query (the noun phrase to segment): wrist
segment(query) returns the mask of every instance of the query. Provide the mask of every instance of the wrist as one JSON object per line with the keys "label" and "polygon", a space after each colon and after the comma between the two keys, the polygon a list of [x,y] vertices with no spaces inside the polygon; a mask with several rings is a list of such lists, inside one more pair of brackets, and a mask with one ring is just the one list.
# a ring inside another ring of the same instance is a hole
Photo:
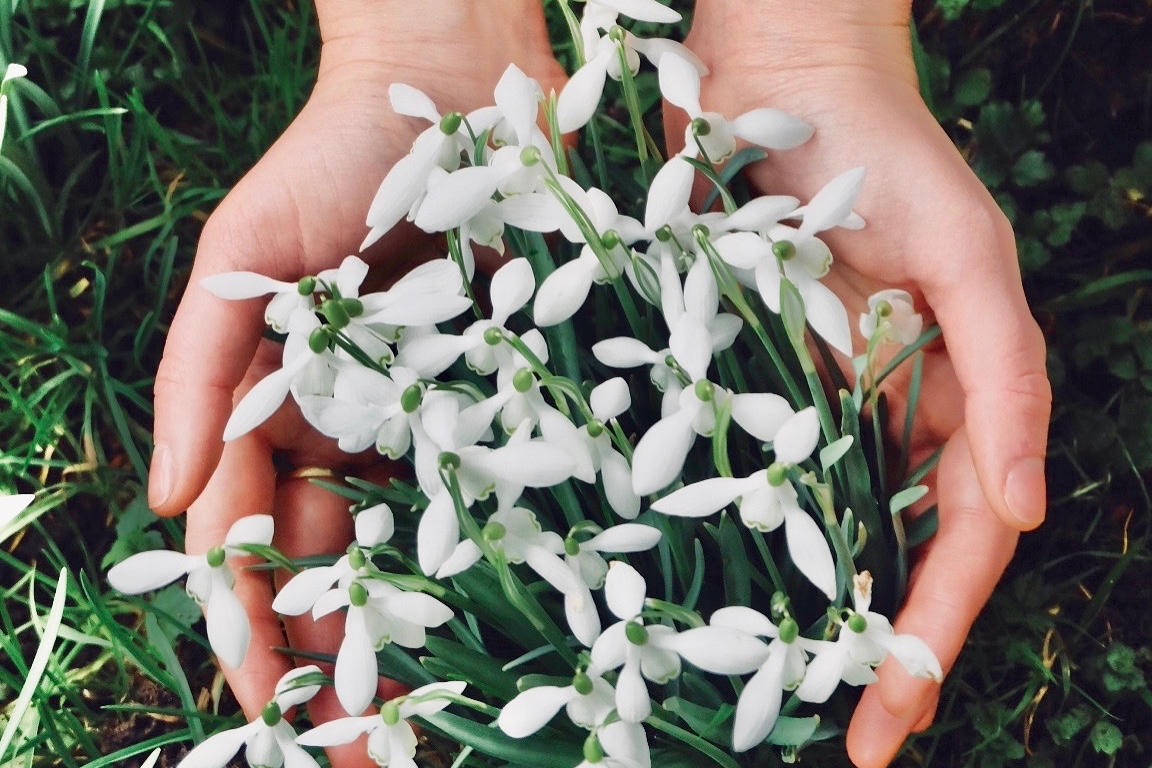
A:
{"label": "wrist", "polygon": [[703,15],[722,15],[767,32],[783,29],[787,31],[805,29],[818,32],[844,25],[863,27],[907,24],[911,15],[912,0],[806,0],[696,0],[694,14],[697,18]]}

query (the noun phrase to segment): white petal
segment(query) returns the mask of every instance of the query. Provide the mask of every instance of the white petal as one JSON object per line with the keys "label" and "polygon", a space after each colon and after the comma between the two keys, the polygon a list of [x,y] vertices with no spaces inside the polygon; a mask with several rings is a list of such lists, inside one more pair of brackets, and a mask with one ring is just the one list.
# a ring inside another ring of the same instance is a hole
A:
{"label": "white petal", "polygon": [[530,300],[535,289],[535,280],[530,263],[524,258],[513,258],[493,275],[490,286],[490,296],[492,308],[492,320],[502,327],[510,316],[521,308]]}
{"label": "white petal", "polygon": [[706,258],[697,258],[690,268],[685,278],[683,291],[685,312],[696,318],[701,324],[705,325],[717,314],[719,297],[716,280]]}
{"label": "white petal", "polygon": [[186,574],[200,563],[202,558],[165,550],[153,550],[139,553],[131,556],[111,568],[107,575],[109,583],[116,589],[125,594],[138,594],[159,588]]}
{"label": "white petal", "polygon": [[601,477],[606,497],[613,510],[622,518],[633,519],[639,514],[640,498],[633,489],[632,471],[626,459],[614,450],[608,450],[601,457]]}
{"label": "white petal", "polygon": [[387,610],[406,621],[418,624],[427,627],[438,627],[451,619],[453,615],[452,610],[442,602],[427,594],[416,592],[400,592],[392,595],[384,600]]}
{"label": "white petal", "polygon": [[452,703],[446,698],[432,697],[425,701],[414,701],[417,699],[439,693],[461,695],[467,686],[466,682],[453,680],[428,684],[415,689],[409,694],[407,699],[400,705],[400,714],[402,718],[423,717],[440,711]]}
{"label": "white petal", "polygon": [[740,606],[727,606],[714,612],[710,619],[710,623],[715,626],[722,626],[740,630],[746,633],[760,636],[777,637],[778,633],[777,627],[763,614],[751,608]]}
{"label": "white petal", "polygon": [[7,84],[9,81],[28,76],[28,71],[25,65],[12,62],[7,65],[0,85]]}
{"label": "white petal", "polygon": [[632,466],[633,490],[641,496],[656,492],[670,484],[679,476],[688,453],[695,441],[696,436],[692,428],[692,420],[695,414],[691,410],[682,408],[674,414],[659,421],[648,430],[638,443],[634,452]]}
{"label": "white petal", "polygon": [[449,174],[430,186],[420,206],[414,221],[415,225],[426,232],[440,232],[459,226],[480,212],[495,192],[499,174],[495,169],[485,166],[473,166],[460,169]]}
{"label": "white petal", "polygon": [[557,100],[556,111],[559,130],[564,134],[580,129],[591,120],[599,103],[604,87],[608,60],[607,55],[601,54],[590,59],[572,75],[562,90]]}
{"label": "white petal", "polygon": [[654,0],[594,0],[599,4],[604,5],[635,20],[669,24],[678,22],[682,18],[680,13]]}
{"label": "white petal", "polygon": [[296,740],[300,745],[323,747],[351,743],[362,735],[382,726],[383,722],[378,714],[373,714],[367,716],[347,717],[329,721],[299,735]]}
{"label": "white petal", "polygon": [[789,505],[785,507],[785,534],[790,557],[799,571],[831,600],[835,600],[836,590],[835,565],[827,542],[817,523],[809,515],[798,508]]}
{"label": "white petal", "polygon": [[593,645],[600,635],[601,626],[595,602],[590,591],[586,588],[566,593],[564,597],[564,603],[566,618],[575,637],[584,645],[589,647]]}
{"label": "white petal", "polygon": [[850,325],[846,309],[838,296],[820,282],[814,280],[806,282],[802,289],[806,318],[812,329],[828,342],[833,348],[847,356],[852,355],[852,338]]}
{"label": "white petal", "polygon": [[463,539],[436,572],[435,577],[439,579],[449,578],[463,572],[479,561],[484,556],[478,545],[470,539]]}
{"label": "white petal", "polygon": [[780,430],[793,416],[793,411],[785,398],[772,393],[741,393],[733,396],[731,400],[731,411],[733,420],[747,432],[759,440],[767,442],[772,441]]}
{"label": "white petal", "polygon": [[[645,210],[644,225],[647,230],[653,232],[669,222],[677,215],[687,208],[691,193],[695,170],[689,163],[679,156],[674,156],[657,173],[650,185]],[[667,56],[665,60],[671,60],[677,57]]]}
{"label": "white petal", "polygon": [[504,706],[496,722],[498,727],[507,735],[513,738],[524,738],[538,731],[552,719],[562,707],[577,694],[571,686],[560,687],[554,686],[539,686],[522,692]]}
{"label": "white petal", "polygon": [[610,566],[605,585],[604,592],[608,606],[614,615],[623,620],[629,620],[638,615],[643,608],[646,592],[646,581],[635,568],[621,561],[613,561]]}
{"label": "white petal", "polygon": [[433,101],[422,91],[412,86],[401,83],[394,83],[389,86],[388,95],[392,108],[397,114],[422,118],[433,123],[439,123],[441,117]]}
{"label": "white petal", "polygon": [[227,547],[245,544],[270,545],[272,541],[274,529],[273,516],[265,514],[244,516],[235,521],[227,532],[224,544]]}
{"label": "white petal", "polygon": [[649,364],[654,364],[662,361],[662,357],[639,340],[629,337],[615,337],[600,341],[592,346],[592,353],[597,360],[608,367],[619,368],[629,368]]}
{"label": "white petal", "polygon": [[839,683],[844,672],[848,648],[844,642],[835,642],[813,658],[808,665],[802,682],[795,692],[802,701],[817,703],[827,701]]}
{"label": "white petal", "polygon": [[239,271],[212,275],[202,279],[199,285],[221,299],[232,300],[241,300],[261,296],[269,293],[296,292],[295,284],[282,281],[249,271]]}
{"label": "white petal", "polygon": [[720,626],[706,626],[689,629],[681,632],[669,641],[670,648],[697,667],[718,675],[745,674],[757,669],[769,658],[768,646],[755,636],[736,629]]}
{"label": "white petal", "polygon": [[779,715],[782,696],[782,677],[785,654],[781,652],[774,652],[763,667],[748,682],[740,696],[735,715],[732,740],[734,751],[742,752],[757,746],[769,735]]}
{"label": "white petal", "polygon": [[659,86],[661,93],[666,100],[688,113],[689,117],[695,118],[702,113],[700,102],[700,74],[690,62],[676,55],[666,55],[661,57],[658,64]]}
{"label": "white petal", "polygon": [[600,265],[597,261],[577,258],[562,265],[545,278],[539,287],[533,307],[535,324],[541,327],[546,327],[557,324],[572,317],[584,303],[592,286],[594,276]]}
{"label": "white petal", "polygon": [[780,299],[781,277],[780,270],[774,259],[761,262],[755,269],[755,281],[757,290],[765,304],[773,312],[779,314],[781,307]]}
{"label": "white petal", "polygon": [[552,194],[530,192],[507,196],[497,204],[497,213],[505,223],[520,229],[536,232],[550,232],[558,230],[568,222],[568,214]]}
{"label": "white petal", "polygon": [[814,406],[810,406],[788,417],[771,438],[777,462],[796,464],[808,459],[818,443],[820,432],[818,415]]}
{"label": "white petal", "polygon": [[458,359],[460,355],[477,346],[477,340],[472,337],[458,336],[438,333],[419,337],[405,344],[396,356],[396,364],[418,371],[424,377],[430,378],[438,376]]}
{"label": "white petal", "polygon": [[181,760],[176,768],[224,768],[240,748],[253,730],[252,724],[224,731],[214,734],[198,745]]}
{"label": "white petal", "polygon": [[386,542],[390,539],[394,531],[394,518],[390,507],[383,502],[360,511],[355,515],[355,537],[358,544],[363,547],[373,547]]}
{"label": "white petal", "polygon": [[805,209],[803,221],[799,229],[801,236],[808,236],[839,225],[849,217],[865,177],[865,168],[858,167],[841,174],[830,181],[811,199]]}
{"label": "white petal", "polygon": [[294,669],[283,675],[278,682],[275,689],[274,698],[283,711],[310,700],[320,691],[320,684],[301,686],[295,682],[306,675],[321,673],[319,667],[315,665],[306,665]]}
{"label": "white petal", "polygon": [[221,581],[214,581],[212,590],[205,607],[205,614],[208,639],[213,650],[223,663],[230,667],[237,668],[242,665],[249,645],[251,630],[247,615],[237,596]]}
{"label": "white petal", "polygon": [[584,546],[593,550],[601,552],[622,553],[645,551],[655,546],[659,541],[662,535],[659,529],[646,525],[630,523],[618,525],[606,529],[585,542]]}
{"label": "white petal", "polygon": [[882,636],[875,639],[881,644],[902,664],[909,674],[939,682],[943,681],[943,672],[939,661],[929,646],[919,637],[909,634]]}
{"label": "white petal", "polygon": [[311,613],[314,621],[349,605],[349,597],[346,589],[333,589],[324,593],[317,599],[313,605]]}
{"label": "white petal", "polygon": [[795,197],[780,195],[764,195],[751,200],[726,218],[726,226],[732,230],[747,230],[751,232],[764,232],[777,224],[780,219],[795,211],[799,204],[799,200]]}
{"label": "white petal", "polygon": [[762,471],[748,477],[739,478],[713,477],[685,486],[662,498],[652,504],[652,509],[663,514],[681,517],[705,517],[719,511],[731,503],[738,497],[767,482]]}
{"label": "white petal", "polygon": [[583,591],[585,587],[574,572],[568,568],[563,559],[540,546],[528,547],[525,553],[527,565],[556,590],[564,594],[574,593]]}
{"label": "white petal", "polygon": [[594,416],[601,421],[607,421],[618,416],[629,408],[631,403],[627,382],[622,377],[614,377],[595,387],[590,394],[589,401]]}
{"label": "white petal", "polygon": [[277,740],[283,754],[284,768],[320,768],[319,764],[316,759],[295,742],[295,734],[290,725],[283,723],[287,733],[277,732]]}
{"label": "white petal", "polygon": [[768,262],[775,266],[775,258],[772,252],[771,246],[763,237],[753,232],[734,232],[722,236],[713,241],[713,245],[724,262],[739,269],[755,269],[760,263]]}
{"label": "white petal", "polygon": [[255,384],[235,407],[225,427],[223,437],[224,441],[231,441],[245,434],[261,424],[277,411],[287,396],[293,381],[302,365],[278,369]]}
{"label": "white petal", "polygon": [[534,127],[538,110],[538,102],[541,95],[539,85],[514,64],[510,64],[505,71],[494,89],[495,102],[507,122],[511,126],[521,145],[527,145]]}
{"label": "white petal", "polygon": [[432,499],[420,519],[417,536],[417,550],[419,563],[424,574],[429,575],[434,574],[452,553],[459,540],[459,523],[451,496],[446,491],[438,494]]}
{"label": "white petal", "polygon": [[812,126],[799,118],[781,110],[770,108],[759,108],[743,114],[734,119],[731,124],[734,134],[752,143],[765,148],[783,150],[797,147],[810,139],[814,131]]}
{"label": "white petal", "polygon": [[493,478],[534,488],[549,487],[568,479],[576,468],[574,461],[564,449],[543,441],[533,440],[519,444],[512,444],[487,452],[476,460],[476,467]]}
{"label": "white petal", "polygon": [[620,621],[610,626],[595,639],[591,652],[591,660],[594,667],[602,672],[614,669],[624,663],[628,641],[626,637],[626,622]]}
{"label": "white petal", "polygon": [[720,313],[713,318],[709,325],[709,330],[713,353],[718,353],[732,347],[743,325],[743,320],[737,315],[726,313]]}
{"label": "white petal", "polygon": [[333,566],[306,569],[296,574],[279,590],[272,604],[272,609],[278,613],[286,615],[301,615],[310,610],[324,593],[328,591],[340,576],[340,570]]}
{"label": "white petal", "polygon": [[651,714],[651,701],[644,681],[641,676],[638,663],[626,663],[619,675],[616,690],[616,703],[619,716],[623,721],[633,723],[640,723]]}
{"label": "white petal", "polygon": [[362,609],[351,609],[346,619],[345,636],[338,653],[334,673],[334,685],[339,701],[346,712],[352,715],[359,715],[370,705],[377,689],[378,672],[374,647],[363,622]]}
{"label": "white petal", "polygon": [[[426,151],[419,154],[409,154],[397,161],[382,181],[371,203],[366,219],[366,224],[382,236],[407,214],[425,189],[429,173],[434,165],[435,155]],[[439,132],[438,126],[430,129]],[[361,250],[368,246],[362,245]]]}
{"label": "white petal", "polygon": [[705,325],[694,314],[684,313],[672,328],[669,341],[670,349],[672,355],[693,381],[704,379],[712,359],[711,337]]}

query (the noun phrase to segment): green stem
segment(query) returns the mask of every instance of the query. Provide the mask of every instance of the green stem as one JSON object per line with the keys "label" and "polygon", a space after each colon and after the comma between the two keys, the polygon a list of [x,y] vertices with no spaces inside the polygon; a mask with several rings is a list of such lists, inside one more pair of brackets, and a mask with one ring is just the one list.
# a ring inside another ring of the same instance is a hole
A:
{"label": "green stem", "polygon": [[474,293],[472,285],[467,273],[459,238],[460,232],[458,228],[449,230],[445,233],[451,258],[457,264],[466,294],[472,303],[472,308],[476,319],[484,319],[484,315]]}
{"label": "green stem", "polygon": [[766,543],[763,532],[754,529],[750,529],[752,538],[763,561],[771,579],[775,589],[787,595],[787,592],[782,575]]}
{"label": "green stem", "polygon": [[636,85],[629,66],[627,54],[623,42],[617,42],[617,53],[621,68],[621,82],[626,104],[633,130],[639,159],[642,168],[646,166],[649,158],[644,126],[638,100]]}
{"label": "green stem", "polygon": [[654,715],[648,717],[644,722],[657,730],[661,731],[695,749],[712,760],[716,764],[728,768],[740,768],[740,764],[718,747],[710,742],[685,729],[681,728]]}

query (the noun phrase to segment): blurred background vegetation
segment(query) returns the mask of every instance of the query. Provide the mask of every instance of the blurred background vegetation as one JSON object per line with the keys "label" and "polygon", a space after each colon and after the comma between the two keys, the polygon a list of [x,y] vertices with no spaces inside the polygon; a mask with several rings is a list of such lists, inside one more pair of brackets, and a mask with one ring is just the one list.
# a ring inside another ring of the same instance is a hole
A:
{"label": "blurred background vegetation", "polygon": [[[3,766],[135,764],[154,745],[184,743],[218,726],[235,711],[208,657],[194,607],[177,586],[144,600],[107,594],[101,567],[133,551],[182,541],[179,524],[155,519],[142,500],[150,445],[151,383],[166,327],[190,268],[199,229],[216,203],[290,121],[309,93],[319,48],[310,7],[287,0],[215,3],[175,0],[0,0],[0,64],[24,62],[31,74],[10,86],[10,116],[0,167],[0,492],[38,492],[36,503],[16,521],[0,526],[0,731],[12,721],[13,746],[0,757]],[[1146,766],[1152,763],[1152,613],[1149,609],[1152,444],[1152,0],[927,0],[915,3],[917,60],[925,100],[1014,223],[1028,297],[1048,340],[1055,399],[1050,446],[1050,523],[1021,540],[1020,551],[945,686],[936,726],[911,741],[897,763],[904,766]],[[58,571],[70,570],[61,629],[36,695],[25,708],[17,697],[37,649]],[[182,749],[170,747],[160,765],[175,764]]]}

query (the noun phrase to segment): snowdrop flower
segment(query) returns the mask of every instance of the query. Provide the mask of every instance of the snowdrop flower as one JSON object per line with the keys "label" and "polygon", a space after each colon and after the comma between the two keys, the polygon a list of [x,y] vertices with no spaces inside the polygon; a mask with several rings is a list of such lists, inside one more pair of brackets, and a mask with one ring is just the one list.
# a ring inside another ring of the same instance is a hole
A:
{"label": "snowdrop flower", "polygon": [[382,768],[416,768],[415,756],[418,739],[407,718],[428,716],[439,712],[452,702],[443,694],[461,695],[467,684],[459,680],[425,685],[404,696],[386,702],[378,714],[338,719],[320,725],[300,735],[297,739],[298,743],[307,746],[325,747],[350,743],[367,733],[367,755]]}
{"label": "snowdrop flower", "polygon": [[651,702],[643,677],[661,685],[678,676],[681,669],[680,657],[671,645],[676,633],[673,628],[660,624],[645,625],[640,615],[646,598],[646,584],[644,578],[630,565],[617,560],[611,564],[605,583],[604,593],[610,612],[620,620],[604,631],[592,646],[591,655],[593,667],[606,671],[622,667],[616,685],[616,707],[621,720],[637,724],[647,718],[651,711]]}
{"label": "snowdrop flower", "polygon": [[758,745],[769,735],[779,715],[783,691],[795,689],[804,677],[806,659],[805,650],[818,647],[816,643],[800,636],[797,622],[789,617],[782,620],[779,626],[775,625],[764,615],[750,608],[739,606],[731,606],[716,611],[710,620],[713,627],[726,627],[752,635],[771,638],[767,648],[767,656],[741,692],[737,705],[733,727],[733,749],[738,752],[750,749]]}
{"label": "snowdrop flower", "polygon": [[332,565],[305,569],[294,575],[278,592],[272,604],[273,610],[284,615],[300,615],[312,609],[320,598],[336,584],[342,589],[347,589],[355,577],[368,575],[367,565],[372,548],[388,541],[394,532],[394,518],[387,504],[382,503],[362,510],[355,516],[355,546]]}
{"label": "snowdrop flower", "polygon": [[330,396],[305,395],[297,398],[303,414],[308,422],[321,433],[337,440],[341,450],[347,453],[356,453],[375,447],[378,452],[394,460],[405,455],[411,443],[411,422],[424,394],[417,372],[399,365],[392,365],[387,375],[360,366],[343,366],[337,370]]}
{"label": "snowdrop flower", "polygon": [[319,768],[318,762],[296,743],[296,734],[292,726],[283,716],[284,712],[313,698],[320,689],[319,685],[296,686],[297,679],[310,674],[320,674],[320,669],[313,664],[291,670],[278,680],[273,699],[265,706],[258,718],[244,726],[216,733],[197,746],[178,764],[177,768],[225,768],[242,745],[246,746],[245,757],[250,768],[279,768],[284,765],[294,768]]}
{"label": "snowdrop flower", "polygon": [[693,157],[700,151],[713,163],[723,162],[735,152],[737,137],[767,149],[790,149],[805,143],[813,134],[812,126],[800,119],[778,109],[766,108],[755,109],[730,120],[717,113],[703,111],[700,105],[700,73],[689,61],[677,56],[662,56],[658,64],[660,90],[665,99],[687,112],[691,120],[685,134],[686,153]]}
{"label": "snowdrop flower", "polygon": [[154,550],[135,554],[110,569],[107,578],[113,587],[126,594],[139,594],[160,588],[187,574],[186,590],[204,610],[208,637],[213,650],[224,663],[231,667],[239,667],[243,661],[250,641],[250,626],[245,610],[232,590],[235,578],[227,562],[229,557],[246,555],[241,547],[245,545],[270,546],[273,534],[273,518],[269,515],[253,515],[240,518],[229,528],[222,545],[212,548],[204,555],[193,555],[163,550]]}
{"label": "snowdrop flower", "polygon": [[536,686],[523,691],[506,704],[499,715],[496,724],[505,734],[513,738],[524,738],[540,730],[564,707],[571,722],[591,730],[601,724],[615,707],[615,690],[593,666],[576,672],[568,686]]}
{"label": "snowdrop flower", "polygon": [[765,532],[774,530],[783,524],[790,556],[797,568],[830,599],[834,599],[836,591],[835,566],[827,543],[817,523],[800,507],[797,494],[787,477],[786,466],[806,459],[815,448],[819,437],[819,427],[815,408],[809,407],[789,417],[773,435],[773,448],[778,462],[770,467],[743,478],[715,477],[688,485],[656,501],[652,506],[653,511],[680,517],[704,517],[715,513],[737,500],[742,521],[749,527]]}
{"label": "snowdrop flower", "polygon": [[598,727],[595,732],[584,744],[584,760],[575,768],[651,768],[651,756],[644,728],[641,724],[618,720]]}
{"label": "snowdrop flower", "polygon": [[634,519],[639,512],[640,498],[632,489],[631,469],[627,459],[614,447],[606,425],[626,410],[630,404],[630,395],[627,384],[622,378],[616,377],[596,386],[589,395],[593,420],[581,427],[579,431],[585,443],[594,471],[601,474],[605,495],[612,509],[620,516],[626,519]]}
{"label": "snowdrop flower", "polygon": [[853,590],[854,610],[848,610],[835,643],[826,643],[809,664],[803,681],[796,691],[797,696],[804,701],[819,703],[826,701],[841,680],[851,685],[862,685],[874,682],[878,679],[873,670],[890,654],[896,658],[910,675],[940,682],[943,678],[942,669],[932,650],[918,637],[908,634],[896,635],[887,617],[869,610],[871,596],[872,576],[865,570],[854,578]]}
{"label": "snowdrop flower", "polygon": [[866,340],[876,338],[880,341],[895,342],[906,346],[914,343],[923,330],[923,317],[915,311],[912,296],[906,291],[895,289],[887,289],[873,294],[868,300],[869,312],[860,314],[859,329]]}
{"label": "snowdrop flower", "polygon": [[313,618],[318,619],[341,608],[347,608],[345,619],[345,635],[337,655],[334,673],[334,685],[340,705],[351,715],[361,714],[371,702],[377,688],[377,665],[376,652],[390,642],[408,648],[424,647],[427,628],[439,627],[453,617],[452,610],[435,598],[421,592],[406,592],[380,579],[355,579],[346,587],[325,592],[315,603],[312,609]]}

